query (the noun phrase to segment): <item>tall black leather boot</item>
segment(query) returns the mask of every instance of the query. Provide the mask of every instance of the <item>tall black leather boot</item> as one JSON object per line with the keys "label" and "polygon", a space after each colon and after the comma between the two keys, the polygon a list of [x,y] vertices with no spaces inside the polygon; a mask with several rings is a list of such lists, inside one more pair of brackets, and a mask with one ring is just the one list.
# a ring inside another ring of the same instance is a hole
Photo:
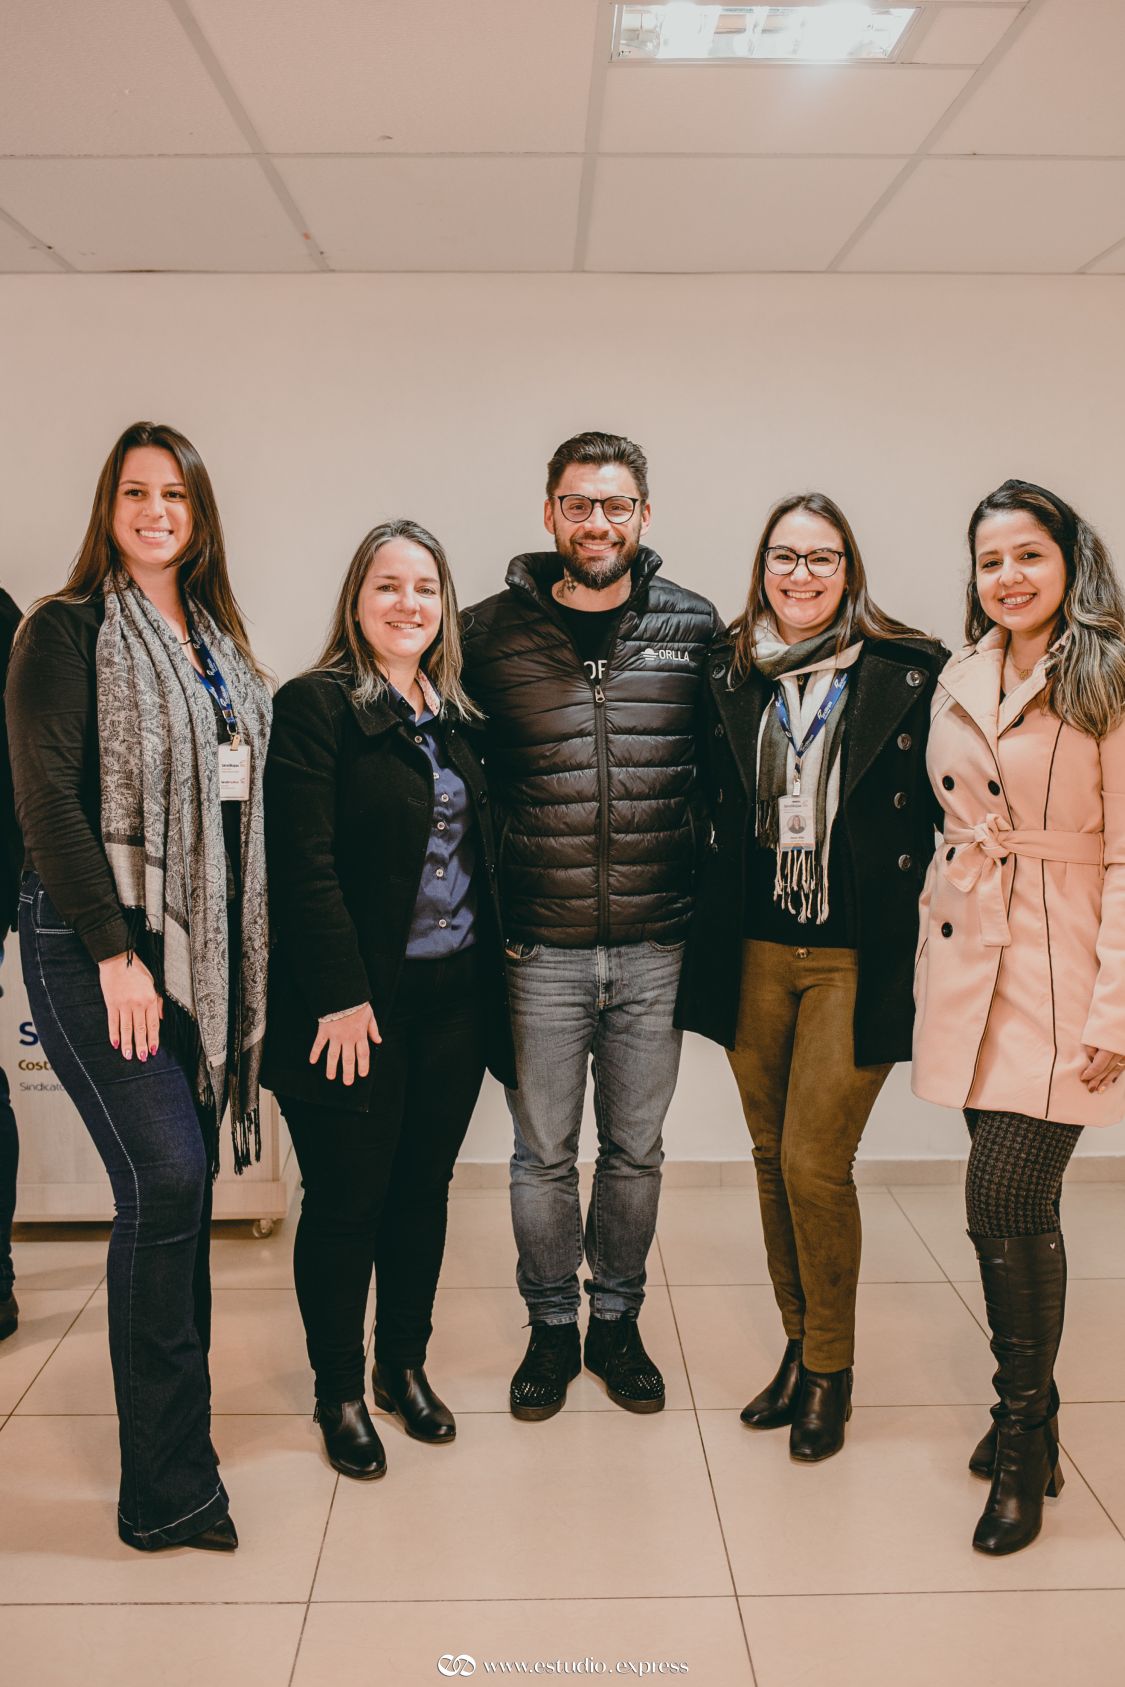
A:
{"label": "tall black leather boot", "polygon": [[[1006,1407],[1001,1399],[991,1407],[992,1425],[978,1443],[969,1460],[970,1471],[986,1480],[991,1480],[996,1459],[998,1425],[1006,1415]],[[1052,1374],[1048,1406],[1050,1431],[1057,1442],[1058,1436],[1058,1414],[1060,1402],[1058,1391]],[[1065,1307],[1067,1264],[1064,1239],[1059,1232],[1058,1240],[1062,1266],[1062,1299]],[[1060,1318],[1059,1337],[1061,1342],[1062,1326]]]}
{"label": "tall black leather boot", "polygon": [[1057,1496],[1063,1484],[1057,1438],[1050,1424],[1052,1373],[1061,1335],[1065,1289],[1065,1263],[1059,1231],[1039,1235],[1002,1238],[971,1237],[976,1246],[997,1368],[993,1380],[1005,1413],[996,1424],[997,1450],[989,1497],[972,1539],[975,1549],[995,1556],[1018,1551],[1032,1542],[1041,1530],[1044,1496]]}

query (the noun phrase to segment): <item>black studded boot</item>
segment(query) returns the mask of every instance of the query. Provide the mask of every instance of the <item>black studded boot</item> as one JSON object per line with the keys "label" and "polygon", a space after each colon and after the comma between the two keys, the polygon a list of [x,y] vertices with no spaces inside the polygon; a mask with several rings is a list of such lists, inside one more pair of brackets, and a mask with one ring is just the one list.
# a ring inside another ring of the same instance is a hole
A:
{"label": "black studded boot", "polygon": [[1065,1260],[1060,1232],[1003,1238],[971,1237],[977,1249],[993,1351],[998,1364],[993,1380],[1004,1412],[996,1424],[996,1452],[989,1497],[972,1539],[974,1548],[990,1555],[1009,1554],[1029,1545],[1041,1530],[1044,1496],[1056,1497],[1063,1486],[1057,1436],[1052,1425],[1052,1374],[1061,1334],[1065,1288]]}

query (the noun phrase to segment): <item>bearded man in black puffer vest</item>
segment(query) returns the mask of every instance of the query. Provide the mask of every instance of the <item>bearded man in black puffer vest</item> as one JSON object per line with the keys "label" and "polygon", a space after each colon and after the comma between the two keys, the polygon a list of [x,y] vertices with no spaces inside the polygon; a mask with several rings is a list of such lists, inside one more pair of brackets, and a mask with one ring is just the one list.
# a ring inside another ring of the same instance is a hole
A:
{"label": "bearded man in black puffer vest", "polygon": [[[531,1319],[530,1345],[511,1385],[510,1408],[518,1419],[541,1420],[558,1412],[581,1365],[579,1272],[585,1252],[591,1307],[583,1357],[617,1404],[635,1412],[654,1412],[664,1405],[664,1379],[642,1344],[637,1325],[658,1207],[663,1123],[675,1086],[680,1049],[673,1012],[702,828],[696,785],[697,734],[704,665],[720,621],[712,603],[662,577],[660,556],[639,541],[650,523],[646,460],[638,446],[619,436],[586,432],[562,443],[549,462],[544,520],[556,550],[515,557],[503,591],[464,615],[464,681],[486,714],[487,770],[499,820],[501,889],[518,1084],[507,1096],[515,1128],[510,1195],[519,1257],[517,1280]],[[587,1078],[592,1065],[599,1142],[593,1189],[583,1230],[576,1159]]]}

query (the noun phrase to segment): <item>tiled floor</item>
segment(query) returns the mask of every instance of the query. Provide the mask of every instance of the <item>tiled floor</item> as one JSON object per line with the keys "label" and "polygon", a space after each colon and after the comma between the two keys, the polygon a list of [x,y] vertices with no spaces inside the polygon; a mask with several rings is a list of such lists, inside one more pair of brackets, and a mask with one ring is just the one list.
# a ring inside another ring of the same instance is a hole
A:
{"label": "tiled floor", "polygon": [[666,1189],[643,1330],[668,1379],[668,1410],[650,1418],[620,1412],[589,1373],[573,1384],[565,1412],[543,1425],[517,1424],[506,1411],[506,1384],[524,1343],[506,1195],[482,1191],[455,1195],[429,1372],[460,1417],[455,1446],[426,1449],[385,1423],[390,1474],[375,1486],[339,1480],[321,1457],[290,1271],[291,1223],[261,1242],[231,1227],[215,1238],[214,1432],[243,1545],[236,1555],[130,1553],[115,1537],[116,1428],[105,1340],[104,1233],[19,1232],[16,1255],[23,1318],[18,1336],[0,1346],[0,1639],[0,1680],[8,1687],[325,1687],[419,1683],[503,1673],[669,1680],[729,1687],[975,1686],[1017,1680],[1120,1687],[1125,1663],[1125,1185],[1073,1185],[1063,1203],[1071,1270],[1068,1326],[1059,1370],[1067,1484],[1035,1546],[1011,1559],[985,1560],[968,1543],[985,1490],[964,1467],[984,1422],[992,1366],[981,1325],[981,1299],[956,1187],[866,1188],[854,1415],[843,1455],[816,1469],[790,1464],[783,1433],[754,1435],[738,1423],[739,1407],[773,1372],[782,1346],[752,1189]]}

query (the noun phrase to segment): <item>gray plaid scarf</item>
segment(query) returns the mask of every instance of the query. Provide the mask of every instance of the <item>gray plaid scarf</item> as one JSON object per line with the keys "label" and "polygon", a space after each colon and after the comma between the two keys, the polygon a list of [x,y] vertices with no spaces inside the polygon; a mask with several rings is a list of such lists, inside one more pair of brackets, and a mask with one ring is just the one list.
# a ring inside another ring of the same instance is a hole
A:
{"label": "gray plaid scarf", "polygon": [[[824,923],[829,913],[828,870],[832,831],[840,796],[840,763],[847,691],[803,759],[802,783],[806,793],[815,789],[817,837],[816,850],[781,849],[778,828],[778,798],[790,791],[795,765],[795,754],[781,724],[773,699],[763,711],[758,742],[756,835],[759,843],[775,851],[774,899],[802,922]],[[763,617],[754,628],[753,665],[783,693],[796,742],[802,743],[839,670],[850,667],[861,653],[861,640],[836,655],[839,621],[815,637],[786,646],[772,621]],[[803,694],[796,680],[808,675]]]}
{"label": "gray plaid scarf", "polygon": [[200,1107],[217,1125],[230,1099],[236,1171],[261,1155],[258,1088],[266,1001],[267,927],[262,779],[272,711],[270,692],[234,644],[196,603],[185,606],[225,678],[243,741],[250,745],[251,795],[241,806],[241,955],[237,963],[238,1002],[231,1004],[226,853],[219,790],[216,721],[211,698],[165,620],[127,575],[117,573],[105,582],[105,618],[97,640],[96,661],[103,842],[121,903],[134,928],[146,928],[166,1011],[188,1016],[199,1049],[193,1087]]}

